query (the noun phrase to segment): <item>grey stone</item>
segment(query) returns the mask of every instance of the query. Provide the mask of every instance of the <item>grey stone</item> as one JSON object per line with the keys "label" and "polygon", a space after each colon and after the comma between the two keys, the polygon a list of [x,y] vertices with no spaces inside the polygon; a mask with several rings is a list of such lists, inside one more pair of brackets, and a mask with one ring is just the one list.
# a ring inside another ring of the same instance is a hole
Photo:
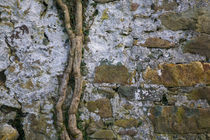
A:
{"label": "grey stone", "polygon": [[137,87],[129,86],[131,87],[127,86],[120,86],[118,90],[119,94],[123,96],[124,97],[129,98],[127,99],[131,99],[135,98],[135,93],[137,89]]}

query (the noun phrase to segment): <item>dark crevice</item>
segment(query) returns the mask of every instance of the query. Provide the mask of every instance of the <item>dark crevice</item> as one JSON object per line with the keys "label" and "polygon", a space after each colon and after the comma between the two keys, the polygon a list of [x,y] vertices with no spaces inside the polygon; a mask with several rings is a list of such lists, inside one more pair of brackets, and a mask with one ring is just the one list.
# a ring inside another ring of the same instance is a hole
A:
{"label": "dark crevice", "polygon": [[23,117],[27,116],[25,115],[27,114],[22,113],[21,109],[14,108],[3,105],[2,107],[1,105],[0,111],[6,114],[7,113],[14,111],[17,113],[15,119],[13,120],[9,120],[8,124],[15,128],[15,130],[16,128],[19,134],[19,136],[17,140],[25,140],[25,136],[23,128],[22,121]]}
{"label": "dark crevice", "polygon": [[163,105],[168,105],[168,101],[166,95],[167,94],[163,94],[161,101]]}
{"label": "dark crevice", "polygon": [[25,133],[24,133],[22,121],[23,117],[25,117],[25,113],[24,115],[20,109],[16,111],[17,114],[15,119],[13,123],[11,125],[15,128],[16,128],[19,134],[19,136],[17,140],[25,140]]}
{"label": "dark crevice", "polygon": [[6,81],[6,75],[4,74],[5,70],[4,70],[0,72],[0,86],[4,86]]}

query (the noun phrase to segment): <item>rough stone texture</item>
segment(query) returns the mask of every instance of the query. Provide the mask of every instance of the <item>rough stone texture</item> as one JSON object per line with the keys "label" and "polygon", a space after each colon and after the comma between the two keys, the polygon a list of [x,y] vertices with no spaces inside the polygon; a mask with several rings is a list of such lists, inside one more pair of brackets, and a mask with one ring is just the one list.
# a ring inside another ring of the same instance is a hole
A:
{"label": "rough stone texture", "polygon": [[131,99],[135,98],[135,93],[137,90],[137,88],[135,87],[124,86],[120,86],[118,90],[119,94],[123,96],[124,97],[129,98],[127,99]]}
{"label": "rough stone texture", "polygon": [[178,5],[176,1],[174,0],[171,1],[167,0],[163,0],[163,1],[162,5],[158,5],[158,1],[154,1],[156,2],[152,5],[152,9],[157,11],[158,10],[163,10],[163,9],[167,11],[172,10],[176,8],[177,8]]}
{"label": "rough stone texture", "polygon": [[209,63],[205,63],[203,64],[200,62],[193,62],[189,64],[160,64],[158,69],[152,70],[154,69],[148,68],[147,69],[144,74],[144,79],[149,83],[158,84],[162,84],[168,87],[187,86],[192,86],[198,84],[209,84],[210,79],[209,74],[210,70],[209,68],[210,64]]}
{"label": "rough stone texture", "polygon": [[161,106],[157,106],[150,109],[150,114],[151,112],[150,118],[154,126],[154,131],[157,133],[176,133],[180,134],[193,133],[200,133],[209,132],[210,130],[210,109],[197,109],[182,107],[175,107],[165,106],[167,107]]}
{"label": "rough stone texture", "polygon": [[188,29],[194,30],[196,29],[196,25],[198,16],[197,14],[197,12],[198,14],[197,9],[189,9],[191,10],[182,13],[178,13],[172,12],[166,13],[160,16],[161,21],[163,25],[169,29],[174,30],[190,30]]}
{"label": "rough stone texture", "polygon": [[[208,46],[208,40],[198,38],[209,35],[209,2],[205,0],[94,0],[88,0],[84,4],[88,6],[84,8],[84,38],[86,43],[83,52],[82,73],[85,83],[78,113],[78,126],[83,132],[85,139],[100,139],[145,140],[155,139],[159,140],[178,139],[194,140],[201,139],[205,140],[209,139],[209,105],[208,88],[210,81]],[[59,135],[54,123],[55,115],[54,106],[58,98],[59,78],[63,73],[66,64],[69,47],[69,41],[63,26],[62,16],[58,15],[54,0],[0,0],[0,100],[0,121],[11,125],[16,128],[21,138],[28,140],[57,140]],[[138,120],[131,128],[118,127],[115,122],[128,122],[129,118],[134,118]],[[158,117],[153,118],[148,117],[160,104],[165,112],[155,111],[163,116],[169,116],[164,119]],[[183,47],[196,41],[196,46],[193,46],[190,53],[186,53]],[[68,108],[72,90],[68,87],[68,99],[65,103],[64,108]],[[145,70],[151,73],[147,75],[148,80],[145,79]],[[161,120],[153,123],[152,119]],[[141,44],[149,44],[147,48]],[[183,122],[179,126],[177,122]],[[95,138],[90,137],[95,135]]]}
{"label": "rough stone texture", "polygon": [[187,52],[198,54],[205,56],[208,58],[210,58],[210,35],[203,35],[201,36],[200,36],[191,40],[188,42],[187,43],[184,48],[184,51]]}
{"label": "rough stone texture", "polygon": [[209,25],[210,19],[210,9],[209,11],[210,6],[209,4],[209,6],[201,10],[202,15],[198,17],[198,22],[196,26],[197,26],[197,30],[198,32],[210,34],[210,23]]}
{"label": "rough stone texture", "polygon": [[20,109],[21,107],[21,106],[18,102],[18,101],[13,98],[13,97],[9,95],[7,89],[6,89],[2,87],[0,87],[0,107],[3,105],[14,108]]}
{"label": "rough stone texture", "polygon": [[129,119],[122,119],[115,121],[114,125],[115,124],[117,126],[125,128],[136,127],[139,125],[139,121],[137,119],[131,118]]}
{"label": "rough stone texture", "polygon": [[193,100],[197,100],[202,99],[203,100],[207,100],[207,101],[210,106],[210,87],[202,87],[194,89],[188,93],[190,95],[186,96],[189,98],[187,99]]}
{"label": "rough stone texture", "polygon": [[171,41],[160,39],[162,38],[148,38],[144,44],[142,44],[140,45],[145,47],[152,48],[169,48],[174,47],[175,44],[170,42]]}
{"label": "rough stone texture", "polygon": [[[205,110],[210,107],[207,101],[202,94],[202,99],[194,100],[189,98],[190,92],[195,89],[201,87],[205,87],[209,82],[209,61],[207,57],[198,53],[185,53],[182,48],[187,42],[203,34],[208,32],[208,17],[207,2],[204,0],[199,1],[195,0],[186,1],[168,0],[121,0],[107,3],[102,4],[98,2],[97,6],[93,1],[89,1],[86,13],[86,23],[91,26],[89,31],[87,47],[84,54],[84,59],[89,73],[84,77],[87,83],[79,112],[82,113],[80,117],[82,121],[93,128],[88,135],[89,137],[94,134],[96,129],[111,130],[117,135],[117,139],[129,140],[138,139],[149,140],[153,138],[158,140],[179,139],[207,139],[207,128],[201,129],[202,126],[201,119],[199,128],[193,128],[194,133],[182,133],[185,128],[183,125],[177,126],[180,131],[158,133],[154,131],[156,126],[152,122],[149,116],[151,108],[155,108],[159,105],[167,105],[171,108],[178,108],[182,106],[191,110],[201,109]],[[102,98],[109,98],[111,104],[112,116],[108,118],[101,118],[94,102],[91,108],[95,111],[91,111],[89,106],[85,105]],[[131,126],[131,128],[127,128],[116,126],[125,122],[130,118],[138,118],[138,125]],[[124,73],[128,73],[125,80],[116,81],[122,71],[120,70],[112,71],[119,66],[127,67]],[[96,122],[103,122],[104,126],[96,127],[96,123],[89,123],[90,119]],[[185,121],[190,122],[189,111],[186,111]],[[100,69],[100,81],[96,82]],[[205,28],[202,28],[201,20],[205,23]],[[171,121],[176,118],[176,114],[173,114]],[[145,71],[151,73],[147,73],[147,79],[145,79]],[[193,115],[199,118],[197,113]],[[97,11],[94,17],[89,15],[93,15]],[[94,19],[93,23],[90,19]],[[150,66],[150,70],[146,69]]]}
{"label": "rough stone texture", "polygon": [[210,32],[210,28],[209,24],[208,24],[210,20],[209,16],[210,14],[210,9],[209,11],[210,5],[206,6],[208,7],[197,8],[195,7],[189,10],[185,11],[181,13],[171,12],[161,15],[160,18],[163,25],[169,29],[174,30],[196,30],[200,32],[209,34]]}
{"label": "rough stone texture", "polygon": [[17,139],[19,135],[17,130],[10,125],[6,124],[0,124],[0,139],[3,140],[17,140]]}
{"label": "rough stone texture", "polygon": [[125,66],[119,66],[107,65],[104,65],[96,67],[95,74],[94,82],[99,83],[112,83],[127,84],[129,79],[129,75],[128,70]]}
{"label": "rough stone texture", "polygon": [[112,130],[98,130],[97,132],[92,135],[91,134],[91,138],[98,139],[112,139],[116,138],[116,137]]}
{"label": "rough stone texture", "polygon": [[[18,131],[24,130],[24,135],[21,131],[20,136],[26,139],[36,139],[36,136],[42,135],[40,139],[49,139],[56,140],[58,135],[54,126],[53,114],[54,110],[53,106],[55,102],[54,100],[57,96],[58,81],[57,76],[62,74],[67,59],[68,45],[66,42],[67,36],[63,31],[62,22],[58,17],[57,10],[52,0],[43,1],[29,0],[1,0],[0,3],[0,65],[0,71],[4,70],[6,78],[4,85],[0,87],[1,88],[0,106],[4,107],[5,106],[9,107],[8,113],[19,110],[19,123],[24,128],[18,128]],[[34,123],[38,124],[42,123],[46,125],[46,130],[40,133],[40,129],[43,126],[32,128]],[[41,119],[33,120],[35,119],[30,119],[32,114],[38,116],[43,116],[48,119],[45,120]],[[27,129],[22,129],[27,127]]]}
{"label": "rough stone texture", "polygon": [[110,102],[109,100],[104,98],[105,99],[100,99],[95,101],[91,101],[87,103],[87,107],[89,111],[93,112],[97,112],[99,115],[99,116],[103,118],[112,117],[112,111],[111,107]]}

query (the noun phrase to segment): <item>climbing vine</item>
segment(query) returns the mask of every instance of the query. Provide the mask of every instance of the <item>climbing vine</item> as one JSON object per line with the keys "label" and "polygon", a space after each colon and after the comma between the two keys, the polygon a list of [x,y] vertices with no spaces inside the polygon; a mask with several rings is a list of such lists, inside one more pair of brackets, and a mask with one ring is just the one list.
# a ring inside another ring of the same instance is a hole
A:
{"label": "climbing vine", "polygon": [[[57,124],[58,128],[60,131],[60,136],[61,140],[71,140],[72,138],[78,140],[82,140],[83,138],[82,132],[77,128],[77,120],[76,115],[78,108],[80,100],[80,95],[81,97],[83,79],[80,72],[80,67],[82,58],[83,38],[83,21],[82,10],[83,12],[82,0],[75,0],[76,9],[74,13],[70,13],[70,10],[69,10],[67,5],[61,0],[56,0],[57,3],[62,10],[64,14],[64,21],[66,30],[69,37],[71,47],[69,53],[68,64],[64,72],[61,82],[59,90],[59,94],[60,96],[58,101],[56,105],[57,117]],[[68,85],[70,76],[74,78],[74,90],[72,98],[68,112],[68,129],[66,126],[64,122],[64,118],[63,113],[62,106],[66,98],[67,86]],[[74,15],[75,22],[72,22],[70,15],[71,16]]]}

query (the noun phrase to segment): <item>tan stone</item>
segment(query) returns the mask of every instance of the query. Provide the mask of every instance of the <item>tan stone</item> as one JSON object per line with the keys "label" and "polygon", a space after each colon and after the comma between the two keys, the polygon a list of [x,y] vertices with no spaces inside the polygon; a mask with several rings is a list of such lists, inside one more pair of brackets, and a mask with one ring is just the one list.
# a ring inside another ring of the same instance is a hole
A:
{"label": "tan stone", "polygon": [[1,126],[0,124],[0,140],[17,140],[17,139],[19,136],[18,131],[15,129],[10,125],[6,124],[2,124]]}
{"label": "tan stone", "polygon": [[124,84],[128,84],[129,78],[129,74],[128,69],[124,66],[105,65],[100,66],[96,67],[95,71],[95,75],[94,82],[99,83],[113,83]]}
{"label": "tan stone", "polygon": [[175,46],[175,44],[170,42],[170,41],[159,38],[147,38],[146,42],[143,44],[140,45],[142,46],[152,48],[170,48]]}
{"label": "tan stone", "polygon": [[203,83],[204,84],[210,84],[210,71],[209,66],[210,68],[210,63],[192,62],[193,63],[185,64],[160,64],[158,68],[156,69],[152,69],[148,67],[144,73],[143,72],[143,77],[147,83],[156,84],[160,84],[169,87],[189,86],[193,86],[194,85]]}
{"label": "tan stone", "polygon": [[157,107],[153,107],[150,109],[150,113],[151,115],[149,117],[154,127],[155,134],[156,133],[174,133],[178,134],[195,133],[197,134],[202,133],[209,132],[210,128],[210,108],[204,109],[196,109],[184,107],[168,106],[155,106]]}
{"label": "tan stone", "polygon": [[91,101],[87,103],[87,107],[90,112],[94,112],[98,114],[99,114],[100,117],[105,118],[112,117],[112,113],[111,104],[109,100],[110,99],[102,98],[104,99],[99,99],[95,101]]}

